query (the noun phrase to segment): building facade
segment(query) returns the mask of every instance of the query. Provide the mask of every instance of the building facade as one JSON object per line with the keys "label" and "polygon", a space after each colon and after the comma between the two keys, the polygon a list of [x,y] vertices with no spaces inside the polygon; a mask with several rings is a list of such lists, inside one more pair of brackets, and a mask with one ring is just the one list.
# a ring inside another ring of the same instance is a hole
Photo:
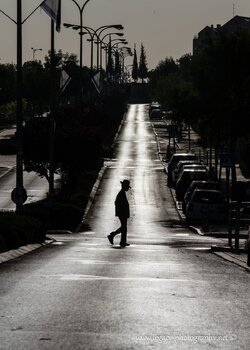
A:
{"label": "building facade", "polygon": [[234,17],[223,25],[217,24],[216,26],[212,25],[211,26],[207,26],[200,31],[197,36],[194,37],[193,42],[193,53],[195,53],[202,49],[210,42],[216,40],[216,39],[221,31],[224,31],[232,33],[240,29],[246,31],[250,33],[250,18],[248,17],[238,16],[234,16]]}

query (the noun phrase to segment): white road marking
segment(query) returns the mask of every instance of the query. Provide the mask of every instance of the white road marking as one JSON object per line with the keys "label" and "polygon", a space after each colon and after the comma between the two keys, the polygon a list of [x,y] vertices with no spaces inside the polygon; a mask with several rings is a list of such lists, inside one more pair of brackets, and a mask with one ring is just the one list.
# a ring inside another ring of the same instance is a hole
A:
{"label": "white road marking", "polygon": [[120,277],[104,276],[90,275],[71,274],[67,275],[58,275],[54,277],[60,277],[60,280],[68,281],[72,281],[93,280],[111,280],[116,281],[114,280],[121,281],[147,281],[156,282],[160,281],[169,282],[180,282],[184,283],[188,282],[197,283],[205,283],[207,282],[203,280],[185,279],[176,279],[162,278],[154,277],[156,278],[148,277]]}

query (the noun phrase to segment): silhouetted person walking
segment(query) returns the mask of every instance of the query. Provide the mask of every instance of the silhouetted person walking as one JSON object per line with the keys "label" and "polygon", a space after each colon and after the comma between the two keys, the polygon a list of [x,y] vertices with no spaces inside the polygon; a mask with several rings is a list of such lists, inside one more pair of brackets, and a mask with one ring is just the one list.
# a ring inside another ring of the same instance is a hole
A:
{"label": "silhouetted person walking", "polygon": [[127,242],[127,220],[130,216],[129,205],[126,195],[126,193],[130,187],[131,189],[129,180],[124,180],[120,182],[122,187],[119,193],[117,194],[115,202],[115,214],[119,219],[121,223],[121,225],[117,230],[110,233],[107,237],[110,243],[113,245],[113,240],[116,235],[120,233],[121,233],[120,247],[125,247],[130,245]]}

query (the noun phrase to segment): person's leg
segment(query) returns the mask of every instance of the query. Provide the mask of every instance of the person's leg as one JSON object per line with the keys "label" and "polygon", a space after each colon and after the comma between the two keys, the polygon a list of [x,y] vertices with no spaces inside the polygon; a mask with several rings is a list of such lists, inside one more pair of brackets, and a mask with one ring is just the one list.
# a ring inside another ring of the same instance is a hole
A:
{"label": "person's leg", "polygon": [[[111,232],[107,237],[110,243],[113,245],[114,243],[113,241],[115,236],[120,233],[122,232],[122,222],[121,222],[121,226],[115,231]],[[122,220],[120,219],[119,217],[120,221]]]}
{"label": "person's leg", "polygon": [[110,233],[111,236],[114,237],[118,234],[122,232],[122,224],[117,230]]}
{"label": "person's leg", "polygon": [[126,245],[127,237],[127,219],[126,217],[122,217],[120,218],[119,218],[121,222],[121,239],[120,244],[121,246],[125,246]]}

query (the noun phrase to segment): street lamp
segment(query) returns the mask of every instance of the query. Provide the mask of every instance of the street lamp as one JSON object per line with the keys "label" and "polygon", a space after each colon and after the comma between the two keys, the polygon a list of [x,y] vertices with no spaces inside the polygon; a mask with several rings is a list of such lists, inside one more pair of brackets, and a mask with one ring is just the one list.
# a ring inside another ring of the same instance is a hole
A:
{"label": "street lamp", "polygon": [[101,33],[106,30],[110,28],[114,28],[120,30],[124,29],[123,28],[123,26],[119,24],[120,25],[115,25],[103,26],[97,29],[97,31],[99,31],[98,35],[97,33],[97,70],[99,70],[99,45],[101,41],[100,38]]}
{"label": "street lamp", "polygon": [[[124,33],[114,32],[110,33],[108,33],[101,38],[101,39],[99,38],[101,44],[100,49],[100,69],[102,69],[102,52],[103,46],[101,45],[105,45],[104,39],[108,36],[111,38],[112,35],[116,35],[122,37],[120,36],[124,36]],[[124,39],[117,38],[110,41],[118,40],[121,41],[127,41]]]}
{"label": "street lamp", "polygon": [[33,52],[33,61],[35,61],[35,52],[38,51],[42,51],[42,49],[40,48],[35,48],[31,47],[31,49]]}
{"label": "street lamp", "polygon": [[[113,25],[105,25],[100,27],[95,30],[93,28],[86,26],[79,25],[67,23],[64,23],[64,27],[69,28],[71,28],[75,30],[79,30],[82,32],[83,29],[88,31],[87,32],[89,33],[90,37],[91,38],[87,40],[91,42],[91,71],[93,71],[93,45],[94,37],[97,37],[97,40],[102,30],[109,28],[114,28],[122,31],[123,27],[121,24]],[[101,31],[99,34],[98,31],[101,30]],[[99,66],[99,61],[98,64]]]}
{"label": "street lamp", "polygon": [[[121,44],[125,45],[129,43],[125,40],[127,39],[114,38],[116,39],[109,40],[111,41],[108,43],[104,43],[103,41],[101,48],[102,49],[103,49],[107,52],[105,53],[106,67],[106,71],[107,69],[108,59],[109,49],[111,50],[110,55],[112,51],[114,46],[117,44]],[[109,45],[113,42],[115,41],[119,41],[117,42],[111,46],[109,48]]]}
{"label": "street lamp", "polygon": [[[79,28],[83,29],[83,12],[85,7],[90,0],[86,0],[82,6],[82,7],[78,4],[76,0],[72,0],[77,7],[79,11],[80,15],[80,24]],[[80,34],[80,66],[82,69],[83,61],[83,52],[82,54],[83,48],[83,40],[82,29],[79,34]]]}
{"label": "street lamp", "polygon": [[[124,47],[117,48],[115,51],[116,56],[117,54],[118,60],[120,56],[122,60],[121,68],[121,72],[123,76],[124,74],[124,65],[125,57],[129,56],[133,56],[131,48],[126,46],[122,46]],[[122,79],[123,81],[123,77],[122,75]]]}

